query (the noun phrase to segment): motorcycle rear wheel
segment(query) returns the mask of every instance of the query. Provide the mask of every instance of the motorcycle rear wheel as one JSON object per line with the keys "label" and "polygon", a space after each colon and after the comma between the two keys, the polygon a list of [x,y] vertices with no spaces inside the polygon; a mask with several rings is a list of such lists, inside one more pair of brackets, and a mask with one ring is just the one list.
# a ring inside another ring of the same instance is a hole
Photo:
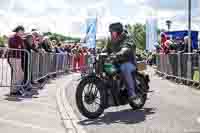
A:
{"label": "motorcycle rear wheel", "polygon": [[143,108],[146,102],[147,96],[147,94],[145,94],[139,98],[141,100],[140,104],[136,104],[135,102],[130,102],[129,105],[131,106],[133,110],[137,110]]}
{"label": "motorcycle rear wheel", "polygon": [[146,102],[147,98],[147,93],[146,93],[148,89],[148,87],[144,77],[142,75],[138,75],[137,73],[136,77],[136,81],[137,80],[141,83],[138,85],[137,83],[136,94],[139,96],[140,102],[139,104],[134,102],[130,102],[129,104],[132,108],[133,110],[137,110],[143,108]]}
{"label": "motorcycle rear wheel", "polygon": [[[100,82],[94,78],[86,78],[82,80],[79,84],[76,91],[76,102],[79,112],[84,116],[90,119],[94,119],[99,117],[104,111],[104,107],[106,98],[105,91],[103,88],[101,88]],[[85,105],[84,106],[84,102],[87,102],[88,104],[92,104],[91,100],[88,100],[91,98],[85,98],[90,96],[92,97],[93,94],[89,94],[84,98],[83,97],[84,89],[87,85],[91,84],[92,84],[96,86],[96,89],[98,89],[99,95],[100,96],[99,99],[100,101],[99,106],[97,110],[93,112],[87,109]]]}

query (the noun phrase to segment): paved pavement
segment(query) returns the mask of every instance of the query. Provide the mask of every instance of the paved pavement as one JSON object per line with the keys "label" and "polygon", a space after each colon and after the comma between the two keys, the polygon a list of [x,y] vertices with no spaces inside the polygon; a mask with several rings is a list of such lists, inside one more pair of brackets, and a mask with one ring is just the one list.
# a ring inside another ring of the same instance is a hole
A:
{"label": "paved pavement", "polygon": [[146,72],[149,73],[151,78],[150,88],[155,92],[149,95],[149,99],[143,109],[136,111],[132,111],[129,106],[114,107],[106,110],[104,114],[100,118],[93,120],[89,120],[83,117],[78,111],[76,107],[75,100],[75,93],[78,82],[77,79],[80,77],[76,75],[71,75],[73,80],[66,88],[66,97],[69,103],[73,109],[77,117],[77,125],[84,127],[84,130],[89,133],[107,133],[111,132],[116,133],[200,133],[200,108],[199,104],[200,98],[200,91],[184,86],[176,84],[166,80],[163,80],[159,77],[155,75],[153,69],[150,69]]}
{"label": "paved pavement", "polygon": [[107,109],[103,115],[99,118],[94,120],[89,120],[80,115],[76,107],[75,100],[75,93],[78,82],[79,74],[74,74],[62,76],[55,80],[48,83],[45,88],[39,91],[39,95],[33,98],[17,98],[5,96],[9,93],[9,88],[0,88],[0,131],[3,133],[45,133],[95,133],[102,133],[106,132],[121,133],[173,133],[200,133],[200,108],[199,104],[200,98],[200,91],[184,86],[176,84],[166,80],[163,80],[154,74],[153,69],[146,71],[150,74],[151,80],[150,87],[155,92],[149,95],[149,99],[143,109],[136,111],[132,111],[128,104],[127,106],[115,107]]}
{"label": "paved pavement", "polygon": [[39,90],[39,95],[38,95],[33,98],[18,98],[6,96],[9,92],[9,88],[0,88],[0,132],[3,133],[65,133],[66,131],[63,125],[63,121],[61,120],[60,113],[57,108],[56,93],[59,87],[63,87],[63,81],[62,83],[60,79],[67,79],[67,76],[65,76],[57,79],[58,80],[51,81],[41,90]]}
{"label": "paved pavement", "polygon": [[7,61],[7,59],[1,59],[0,57],[0,85],[3,86],[10,86],[11,80],[11,69]]}

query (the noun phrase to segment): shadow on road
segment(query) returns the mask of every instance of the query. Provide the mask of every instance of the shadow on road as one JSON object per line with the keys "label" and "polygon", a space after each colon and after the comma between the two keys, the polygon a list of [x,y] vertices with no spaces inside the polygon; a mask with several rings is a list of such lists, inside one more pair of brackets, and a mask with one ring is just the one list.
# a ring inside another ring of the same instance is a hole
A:
{"label": "shadow on road", "polygon": [[150,115],[155,113],[155,108],[143,108],[143,109],[135,111],[134,111],[131,109],[124,110],[117,112],[106,112],[103,116],[96,119],[89,119],[80,121],[79,124],[86,126],[89,125],[98,125],[107,124],[107,125],[116,123],[125,124],[134,124],[139,123],[145,121],[147,115]]}
{"label": "shadow on road", "polygon": [[11,96],[8,94],[4,95],[6,96],[5,100],[9,101],[18,102],[22,101],[23,99],[18,97],[12,96]]}
{"label": "shadow on road", "polygon": [[4,99],[8,101],[12,101],[17,102],[23,101],[24,99],[28,99],[37,98],[39,97],[35,95],[39,95],[38,91],[36,90],[33,90],[26,92],[27,93],[23,96],[12,96],[9,94],[5,94],[6,97]]}

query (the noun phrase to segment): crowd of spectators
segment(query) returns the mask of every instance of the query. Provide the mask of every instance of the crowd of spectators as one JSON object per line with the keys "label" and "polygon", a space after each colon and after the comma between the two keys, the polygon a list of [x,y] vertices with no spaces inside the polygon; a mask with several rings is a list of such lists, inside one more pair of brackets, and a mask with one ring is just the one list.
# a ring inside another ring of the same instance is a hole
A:
{"label": "crowd of spectators", "polygon": [[[11,68],[11,78],[13,86],[11,88],[11,95],[21,95],[25,92],[23,91],[27,91],[31,90],[31,86],[27,85],[26,87],[20,87],[16,88],[17,85],[23,85],[28,81],[27,76],[29,75],[30,71],[28,71],[28,59],[29,61],[28,55],[26,52],[22,52],[20,51],[24,49],[29,52],[44,53],[66,54],[69,55],[69,58],[71,69],[75,71],[85,71],[86,68],[84,67],[87,62],[87,61],[86,57],[91,54],[93,54],[94,49],[89,49],[86,47],[81,46],[81,44],[77,42],[73,43],[68,43],[62,42],[59,40],[52,40],[48,37],[50,36],[45,36],[38,31],[37,29],[32,29],[29,33],[25,32],[25,28],[22,26],[18,26],[13,30],[14,34],[8,38],[8,47],[12,49],[17,49],[9,51],[8,56],[8,62]],[[32,84],[38,84],[33,81],[29,82]]]}
{"label": "crowd of spectators", "polygon": [[[166,54],[173,53],[188,53],[189,51],[188,52],[189,47],[188,49],[189,45],[189,38],[190,37],[186,36],[183,38],[178,37],[173,39],[168,36],[164,33],[161,33],[161,39],[160,43],[161,43],[160,45],[156,45],[156,49],[157,53],[162,53]],[[192,50],[190,52],[194,52],[193,51],[192,45],[190,49]]]}
{"label": "crowd of spectators", "polygon": [[[154,52],[150,52],[148,55],[147,63],[151,65],[155,65],[156,63],[156,54],[164,54],[177,53],[182,54],[180,53],[185,53],[194,52],[195,51],[192,46],[192,45],[190,47],[189,49],[189,38],[190,37],[186,36],[183,38],[179,37],[173,38],[169,36],[164,33],[161,33],[160,38],[161,36],[160,43],[160,44],[158,43],[154,45],[156,49]],[[192,40],[191,39],[191,43],[192,44]],[[199,51],[197,50],[196,50],[197,52]]]}

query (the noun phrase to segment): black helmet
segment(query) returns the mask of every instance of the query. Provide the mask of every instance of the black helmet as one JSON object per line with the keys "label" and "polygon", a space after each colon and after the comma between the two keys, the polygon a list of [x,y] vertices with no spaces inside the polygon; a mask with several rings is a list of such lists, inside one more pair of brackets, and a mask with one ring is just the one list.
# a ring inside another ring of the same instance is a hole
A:
{"label": "black helmet", "polygon": [[109,31],[112,32],[119,32],[119,33],[123,32],[123,25],[122,24],[118,22],[119,23],[113,23],[109,25]]}

